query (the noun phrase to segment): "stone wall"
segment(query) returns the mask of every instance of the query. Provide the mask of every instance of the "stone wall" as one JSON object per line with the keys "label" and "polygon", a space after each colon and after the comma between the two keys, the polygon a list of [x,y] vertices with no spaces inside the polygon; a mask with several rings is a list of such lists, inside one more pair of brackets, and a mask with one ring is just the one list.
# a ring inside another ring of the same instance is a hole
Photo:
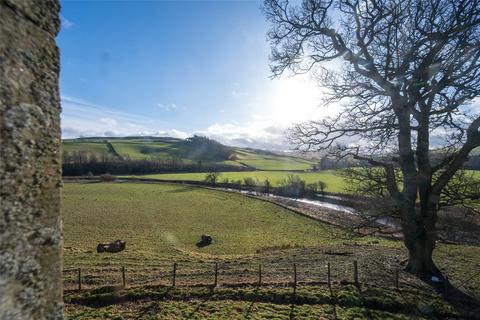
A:
{"label": "stone wall", "polygon": [[59,74],[59,53],[54,40],[60,28],[59,13],[59,4],[57,0],[0,0],[0,319],[62,319],[60,187],[61,186],[59,96],[58,80]]}

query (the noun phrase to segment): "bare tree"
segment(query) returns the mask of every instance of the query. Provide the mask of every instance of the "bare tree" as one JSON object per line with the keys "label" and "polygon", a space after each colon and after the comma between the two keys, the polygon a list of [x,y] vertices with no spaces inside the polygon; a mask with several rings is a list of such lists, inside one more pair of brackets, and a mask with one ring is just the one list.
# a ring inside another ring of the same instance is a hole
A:
{"label": "bare tree", "polygon": [[[467,107],[480,93],[480,0],[306,0],[296,6],[282,0],[265,0],[264,11],[272,26],[268,34],[272,46],[271,67],[274,76],[279,76],[288,70],[294,73],[311,72],[323,87],[327,89],[325,103],[337,103],[342,108],[336,116],[294,126],[289,133],[290,140],[301,150],[327,150],[340,157],[349,155],[384,169],[384,186],[400,211],[404,241],[409,253],[407,270],[424,278],[441,275],[432,258],[436,237],[435,225],[442,192],[473,149],[480,145],[480,117]],[[431,151],[434,147],[442,158],[435,162],[431,162]],[[396,167],[400,169],[402,177],[401,188],[397,182]]]}

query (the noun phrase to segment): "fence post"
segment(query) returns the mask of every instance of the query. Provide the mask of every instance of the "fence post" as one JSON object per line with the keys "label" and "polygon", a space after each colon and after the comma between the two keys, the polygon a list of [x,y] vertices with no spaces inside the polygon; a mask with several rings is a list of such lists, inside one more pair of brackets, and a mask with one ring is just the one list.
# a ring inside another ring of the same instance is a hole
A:
{"label": "fence post", "polygon": [[78,290],[81,290],[82,289],[81,278],[81,268],[78,268]]}
{"label": "fence post", "polygon": [[448,276],[445,276],[444,279],[444,293],[445,297],[447,296],[448,292],[448,286],[449,282],[448,280]]}
{"label": "fence post", "polygon": [[177,268],[177,264],[176,261],[173,265],[173,273],[172,286],[175,287],[176,283],[176,274]]}
{"label": "fence post", "polygon": [[217,287],[218,281],[218,262],[215,262],[215,276],[214,283],[214,287]]}
{"label": "fence post", "polygon": [[330,262],[327,262],[327,280],[329,288],[331,287],[331,275]]}
{"label": "fence post", "polygon": [[262,268],[261,264],[259,264],[258,269],[258,285],[260,286],[262,282]]}
{"label": "fence post", "polygon": [[399,289],[399,270],[400,269],[396,268],[395,273],[395,286],[398,291]]}
{"label": "fence post", "polygon": [[123,265],[121,270],[122,274],[122,284],[125,289],[126,286],[126,281],[125,272],[125,268]]}
{"label": "fence post", "polygon": [[358,274],[358,265],[356,260],[354,260],[353,262],[353,266],[354,272],[353,274],[355,285],[359,286],[357,285],[359,285]]}
{"label": "fence post", "polygon": [[294,276],[294,294],[296,293],[297,285],[297,274],[296,263],[293,264]]}

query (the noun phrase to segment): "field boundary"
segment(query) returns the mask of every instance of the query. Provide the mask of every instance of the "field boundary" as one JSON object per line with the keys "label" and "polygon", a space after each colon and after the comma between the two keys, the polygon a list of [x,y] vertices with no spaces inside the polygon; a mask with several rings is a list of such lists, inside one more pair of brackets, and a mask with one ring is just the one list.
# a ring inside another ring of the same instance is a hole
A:
{"label": "field boundary", "polygon": [[422,292],[428,294],[439,294],[443,299],[465,303],[477,302],[480,297],[480,288],[469,292],[469,296],[459,294],[460,290],[452,285],[463,283],[458,281],[452,284],[448,278],[443,279],[432,287],[402,269],[400,265],[396,266],[376,265],[374,269],[359,265],[357,260],[350,260],[345,263],[334,264],[328,260],[325,265],[310,266],[307,268],[299,263],[262,264],[244,263],[197,262],[165,264],[157,267],[140,268],[120,266],[105,268],[71,268],[63,270],[64,292],[81,292],[88,291],[105,292],[126,289],[157,287],[170,288],[245,288],[256,287],[288,289],[294,297],[300,287],[322,287],[331,291],[333,287],[353,285],[360,290],[360,287],[377,288],[389,291],[401,292]]}

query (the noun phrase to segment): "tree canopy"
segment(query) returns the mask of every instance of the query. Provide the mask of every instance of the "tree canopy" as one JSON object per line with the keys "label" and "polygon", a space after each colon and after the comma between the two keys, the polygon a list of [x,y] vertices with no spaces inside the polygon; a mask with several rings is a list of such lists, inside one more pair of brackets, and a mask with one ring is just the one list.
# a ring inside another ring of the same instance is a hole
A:
{"label": "tree canopy", "polygon": [[[480,94],[480,2],[476,0],[342,0],[333,1],[308,0],[295,4],[280,0],[265,0],[264,11],[271,25],[268,35],[272,46],[271,69],[274,77],[287,72],[312,74],[325,91],[325,104],[336,104],[342,107],[336,116],[295,125],[289,132],[289,138],[298,149],[306,151],[326,150],[339,157],[351,156],[383,169],[385,188],[400,212],[404,241],[409,253],[407,270],[426,278],[432,275],[442,276],[431,259],[436,239],[435,225],[442,192],[467,159],[470,152],[480,145],[480,116],[471,105]],[[432,149],[439,155],[432,161]],[[398,180],[397,167],[400,171],[402,179]]]}

